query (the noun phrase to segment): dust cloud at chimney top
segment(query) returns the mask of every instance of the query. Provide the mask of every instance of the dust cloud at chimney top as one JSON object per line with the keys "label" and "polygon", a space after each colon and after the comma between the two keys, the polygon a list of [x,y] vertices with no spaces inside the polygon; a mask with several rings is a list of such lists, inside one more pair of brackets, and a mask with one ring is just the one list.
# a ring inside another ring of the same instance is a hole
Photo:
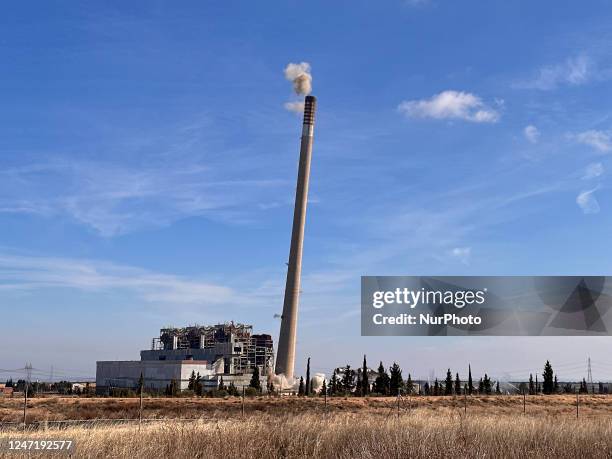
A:
{"label": "dust cloud at chimney top", "polygon": [[[312,77],[310,64],[306,62],[302,62],[300,63],[289,63],[284,70],[285,78],[292,82],[294,92],[299,96],[305,96],[311,93],[312,89]],[[300,100],[286,102],[284,105],[287,110],[300,114],[305,110],[304,102],[300,97]]]}
{"label": "dust cloud at chimney top", "polygon": [[306,62],[299,63],[289,63],[284,70],[285,78],[293,83],[293,87],[296,94],[306,96],[312,91],[312,77],[310,64]]}

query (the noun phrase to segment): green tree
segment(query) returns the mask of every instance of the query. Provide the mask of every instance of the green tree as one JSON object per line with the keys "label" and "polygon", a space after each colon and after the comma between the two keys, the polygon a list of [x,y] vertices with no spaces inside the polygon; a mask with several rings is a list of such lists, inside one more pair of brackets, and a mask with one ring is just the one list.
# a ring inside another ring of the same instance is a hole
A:
{"label": "green tree", "polygon": [[469,364],[468,384],[468,394],[471,396],[474,390],[471,369],[471,364]]}
{"label": "green tree", "polygon": [[441,391],[440,389],[440,385],[437,378],[436,378],[434,383],[433,394],[435,396],[439,396]]}
{"label": "green tree", "polygon": [[375,380],[374,385],[374,392],[383,395],[389,395],[390,378],[383,365],[382,361],[381,361],[378,368],[378,374]]}
{"label": "green tree", "polygon": [[223,376],[221,376],[219,382],[218,386],[218,390],[221,391],[226,390],[226,388],[224,384]]}
{"label": "green tree", "polygon": [[195,387],[195,383],[196,377],[195,370],[193,370],[188,382],[188,390],[192,390],[193,391]]}
{"label": "green tree", "polygon": [[340,389],[339,388],[339,380],[337,375],[337,371],[338,370],[334,369],[332,377],[330,381],[329,390],[329,395],[333,396],[338,394]]}
{"label": "green tree", "polygon": [[491,380],[489,376],[485,373],[483,380],[483,389],[485,394],[489,395],[492,393],[492,389]]}
{"label": "green tree", "polygon": [[461,395],[461,380],[460,380],[458,372],[456,374],[454,389],[456,395]]}
{"label": "green tree", "polygon": [[227,389],[227,393],[231,396],[239,396],[239,394],[238,390],[233,381],[230,381],[230,383]]}
{"label": "green tree", "polygon": [[390,389],[390,395],[397,395],[402,388],[403,384],[402,371],[399,365],[395,361],[390,368],[390,381],[389,385]]}
{"label": "green tree", "polygon": [[453,391],[453,381],[452,374],[450,368],[449,368],[446,375],[445,382],[445,386],[444,391],[445,395],[452,395]]}
{"label": "green tree", "polygon": [[326,381],[324,378],[322,386],[320,390],[320,395],[323,396],[327,395],[327,386]]}
{"label": "green tree", "polygon": [[500,393],[501,395],[500,384],[499,386],[499,381],[497,381],[496,384],[495,393],[499,395]]}
{"label": "green tree", "polygon": [[310,368],[310,357],[308,357],[307,362],[306,376],[305,385],[305,396],[309,396],[311,392],[311,387]]}
{"label": "green tree", "polygon": [[194,390],[196,395],[198,396],[202,396],[203,394],[203,385],[201,376],[199,372],[198,371],[194,385]]}
{"label": "green tree", "polygon": [[478,386],[478,393],[480,394],[484,393],[484,383],[483,378],[480,378]]}
{"label": "green tree", "polygon": [[[141,394],[144,390],[144,376],[142,371],[140,374],[140,375],[138,383],[138,394]],[[89,387],[86,388],[89,389]]]}
{"label": "green tree", "polygon": [[368,377],[368,372],[366,359],[366,355],[364,355],[362,368],[361,387],[361,394],[364,396],[368,395],[370,391],[370,387]]}
{"label": "green tree", "polygon": [[344,370],[343,376],[341,382],[342,392],[349,394],[352,392],[355,387],[355,371],[347,364]]}
{"label": "green tree", "polygon": [[305,391],[304,378],[300,376],[300,380],[298,390],[298,396],[304,396]]}
{"label": "green tree", "polygon": [[171,379],[170,383],[167,387],[166,385],[166,390],[165,392],[167,396],[177,396],[180,390],[179,387],[178,383],[176,379]]}
{"label": "green tree", "polygon": [[548,359],[545,364],[543,374],[542,373],[543,379],[543,383],[542,387],[543,389],[543,393],[548,395],[554,393],[554,375],[552,367]]}
{"label": "green tree", "polygon": [[409,372],[405,385],[406,391],[408,394],[412,394],[414,390],[414,384],[411,377],[411,375]]}
{"label": "green tree", "polygon": [[249,384],[249,387],[251,387],[257,391],[258,393],[261,392],[261,386],[259,369],[256,365],[255,367]]}
{"label": "green tree", "polygon": [[533,377],[533,376],[530,372],[529,381],[529,395],[534,395],[535,393],[535,387]]}

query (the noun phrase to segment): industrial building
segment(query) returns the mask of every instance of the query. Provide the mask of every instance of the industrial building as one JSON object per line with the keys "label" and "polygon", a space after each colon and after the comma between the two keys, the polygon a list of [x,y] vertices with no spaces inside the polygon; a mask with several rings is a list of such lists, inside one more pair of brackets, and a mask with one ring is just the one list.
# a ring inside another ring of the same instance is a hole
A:
{"label": "industrial building", "polygon": [[254,370],[258,367],[262,389],[266,389],[268,375],[272,374],[274,365],[274,352],[272,336],[265,334],[253,334],[252,325],[230,323],[207,326],[196,325],[182,328],[162,328],[158,337],[154,338],[150,350],[141,350],[139,361],[98,361],[96,371],[96,393],[107,394],[114,388],[137,389],[142,373],[145,390],[162,391],[174,380],[182,391],[187,389],[191,373],[199,374],[205,391],[218,388],[222,378],[225,386],[233,383],[238,388],[249,385]]}

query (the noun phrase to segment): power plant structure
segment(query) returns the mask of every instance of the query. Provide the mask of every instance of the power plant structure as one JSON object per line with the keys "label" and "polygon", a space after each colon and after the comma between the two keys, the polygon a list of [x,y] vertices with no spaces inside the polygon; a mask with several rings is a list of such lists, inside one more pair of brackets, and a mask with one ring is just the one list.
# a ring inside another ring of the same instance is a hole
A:
{"label": "power plant structure", "polygon": [[205,326],[196,325],[182,328],[162,328],[158,337],[152,340],[151,349],[140,351],[140,361],[98,361],[96,369],[96,393],[109,394],[114,389],[137,389],[142,378],[144,389],[163,392],[171,383],[180,390],[187,389],[192,375],[197,373],[205,391],[217,389],[223,380],[224,385],[232,384],[237,387],[248,386],[255,370],[259,371],[261,387],[267,389],[267,382],[274,372],[278,375],[284,375],[290,382],[293,378],[294,370],[303,247],[313,140],[316,100],[315,96],[305,96],[299,163],[289,258],[276,364],[274,364],[274,352],[272,336],[264,334],[253,334],[252,325],[229,323]]}
{"label": "power plant structure", "polygon": [[96,371],[96,391],[100,394],[106,394],[117,388],[133,389],[137,388],[142,374],[144,386],[147,390],[162,391],[174,380],[179,390],[187,389],[190,376],[194,373],[199,375],[205,391],[217,389],[222,380],[225,386],[232,383],[237,387],[248,386],[255,369],[258,369],[262,388],[266,389],[268,377],[272,374],[274,362],[274,352],[272,336],[265,334],[253,334],[253,328],[249,324],[229,323],[206,326],[197,325],[180,328],[162,328],[158,337],[154,338],[150,350],[141,350],[140,361],[98,361]]}
{"label": "power plant structure", "polygon": [[291,380],[294,374],[295,352],[297,333],[297,324],[301,277],[302,258],[310,173],[313,141],[316,100],[315,96],[305,96],[300,154],[290,250],[284,300],[275,370],[276,375],[284,374],[287,379]]}

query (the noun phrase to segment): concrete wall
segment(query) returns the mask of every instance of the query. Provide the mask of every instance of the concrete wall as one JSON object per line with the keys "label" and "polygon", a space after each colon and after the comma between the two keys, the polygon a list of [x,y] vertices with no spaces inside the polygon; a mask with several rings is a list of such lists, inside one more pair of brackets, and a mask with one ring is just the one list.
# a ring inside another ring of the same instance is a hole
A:
{"label": "concrete wall", "polygon": [[97,361],[96,380],[96,392],[100,394],[106,394],[111,387],[129,388],[133,389],[137,388],[141,373],[143,374],[145,388],[163,391],[172,379],[179,381],[181,390],[187,389],[189,378],[192,372],[200,373],[201,377],[212,377],[212,369],[206,361],[187,361],[173,360],[159,361]]}

